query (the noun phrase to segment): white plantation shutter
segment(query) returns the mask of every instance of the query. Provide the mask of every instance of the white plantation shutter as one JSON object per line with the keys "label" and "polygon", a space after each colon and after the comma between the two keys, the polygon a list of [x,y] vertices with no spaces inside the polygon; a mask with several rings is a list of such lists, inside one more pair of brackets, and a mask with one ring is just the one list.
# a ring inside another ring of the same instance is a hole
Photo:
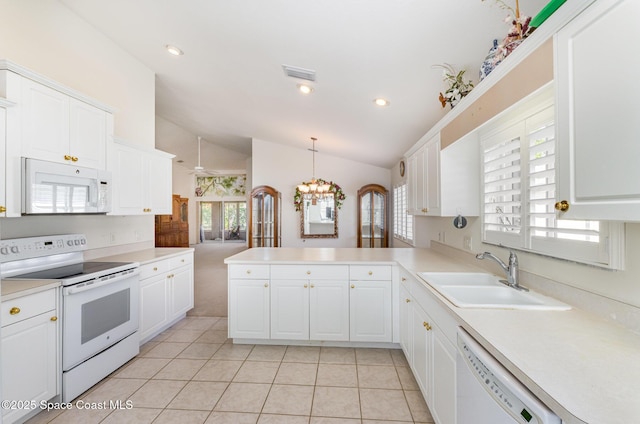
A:
{"label": "white plantation shutter", "polygon": [[394,236],[405,241],[410,242],[413,240],[413,216],[407,213],[408,208],[407,185],[406,183],[394,188]]}
{"label": "white plantation shutter", "polygon": [[521,230],[522,205],[521,174],[521,125],[517,125],[501,131],[483,140],[483,156],[484,190],[483,194],[484,204],[484,232],[488,241],[509,244],[520,238]]}
{"label": "white plantation shutter", "polygon": [[551,256],[614,268],[622,268],[621,257],[611,261],[610,246],[619,245],[623,236],[621,225],[602,221],[558,220],[554,206],[556,201],[556,146],[554,114],[554,106],[549,106],[533,114],[529,113],[519,120],[512,120],[510,127],[485,130],[481,138],[483,157],[483,241],[502,244]]}

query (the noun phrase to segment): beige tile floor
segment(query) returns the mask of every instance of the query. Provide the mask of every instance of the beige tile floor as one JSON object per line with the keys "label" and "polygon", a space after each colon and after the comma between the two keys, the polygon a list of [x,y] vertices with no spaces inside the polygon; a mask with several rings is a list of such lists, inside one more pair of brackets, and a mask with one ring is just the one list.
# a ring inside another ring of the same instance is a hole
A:
{"label": "beige tile floor", "polygon": [[[44,412],[30,420],[29,424],[153,423],[210,424],[219,423],[250,424],[331,424],[434,423],[401,350],[353,348],[247,345],[234,345],[227,338],[227,323],[225,318],[188,317],[141,347],[140,354],[73,402],[74,410]],[[122,400],[123,409],[109,408],[109,401]],[[78,409],[80,399],[90,409]],[[96,409],[105,402],[106,408]]]}

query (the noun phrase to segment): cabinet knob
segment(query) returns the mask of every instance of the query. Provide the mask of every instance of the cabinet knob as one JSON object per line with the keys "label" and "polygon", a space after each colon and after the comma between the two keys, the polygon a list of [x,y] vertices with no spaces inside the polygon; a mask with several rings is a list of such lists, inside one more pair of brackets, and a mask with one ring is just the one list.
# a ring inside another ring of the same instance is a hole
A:
{"label": "cabinet knob", "polygon": [[159,268],[155,267],[154,266],[153,271],[157,271],[158,269]]}
{"label": "cabinet knob", "polygon": [[426,330],[426,331],[430,331],[432,328],[429,323],[425,322],[423,322],[423,325]]}
{"label": "cabinet knob", "polygon": [[3,213],[7,211],[5,210],[7,210],[5,206],[0,206],[0,213]]}
{"label": "cabinet knob", "polygon": [[371,276],[373,273],[372,271],[369,271],[368,274],[369,275]]}
{"label": "cabinet knob", "polygon": [[311,273],[311,271],[309,270],[305,272],[307,273],[305,274],[310,275]]}
{"label": "cabinet knob", "polygon": [[406,278],[405,277],[401,277],[401,281],[406,281]]}
{"label": "cabinet knob", "polygon": [[306,284],[305,283],[303,287],[305,288],[308,288],[308,285]]}
{"label": "cabinet knob", "polygon": [[422,208],[421,212],[422,211],[424,213],[428,213],[428,208]]}
{"label": "cabinet knob", "polygon": [[270,285],[267,283],[265,283],[264,286],[266,288]]}
{"label": "cabinet knob", "polygon": [[310,288],[314,288],[315,287],[313,283],[312,285],[311,283]]}
{"label": "cabinet knob", "polygon": [[16,307],[12,307],[9,311],[10,315],[16,315],[20,313],[21,312],[20,308]]}
{"label": "cabinet knob", "polygon": [[569,208],[570,205],[569,204],[566,200],[561,200],[563,201],[556,202],[555,205],[555,209],[562,212],[566,212]]}
{"label": "cabinet knob", "polygon": [[247,274],[251,274],[251,270],[249,269],[247,269],[246,272]]}
{"label": "cabinet knob", "polygon": [[53,316],[49,319],[54,322],[58,320],[58,317],[57,316]]}
{"label": "cabinet knob", "polygon": [[353,284],[351,284],[351,288],[354,289],[355,287],[355,285]]}
{"label": "cabinet knob", "polygon": [[72,162],[76,162],[78,161],[78,157],[72,156],[71,155],[71,160]]}
{"label": "cabinet knob", "polygon": [[406,300],[405,298],[405,302],[407,303],[410,303],[411,301],[411,300],[407,298]]}
{"label": "cabinet knob", "polygon": [[64,155],[64,160],[72,160],[72,159],[71,155]]}

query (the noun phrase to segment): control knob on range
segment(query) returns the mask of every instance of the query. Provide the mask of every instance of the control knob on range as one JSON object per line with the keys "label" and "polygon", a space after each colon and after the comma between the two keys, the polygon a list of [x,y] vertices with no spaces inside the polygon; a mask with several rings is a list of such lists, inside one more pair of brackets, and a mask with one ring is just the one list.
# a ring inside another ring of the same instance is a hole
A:
{"label": "control knob on range", "polygon": [[73,246],[73,240],[67,240],[67,245],[69,246]]}
{"label": "control knob on range", "polygon": [[0,248],[0,254],[5,255],[7,255],[9,252],[9,248],[5,246],[5,247]]}
{"label": "control knob on range", "polygon": [[11,246],[10,251],[14,254],[18,254],[19,252],[19,247],[17,246]]}

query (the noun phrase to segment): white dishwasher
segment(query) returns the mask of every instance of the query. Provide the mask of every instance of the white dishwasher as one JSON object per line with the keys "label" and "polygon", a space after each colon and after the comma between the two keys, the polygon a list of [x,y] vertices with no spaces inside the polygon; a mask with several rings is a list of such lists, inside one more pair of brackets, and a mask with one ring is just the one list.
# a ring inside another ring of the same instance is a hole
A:
{"label": "white dishwasher", "polygon": [[457,340],[458,348],[456,361],[457,387],[457,424],[511,424],[515,423],[530,424],[560,424],[562,420],[540,401],[535,396],[463,329],[459,327]]}

